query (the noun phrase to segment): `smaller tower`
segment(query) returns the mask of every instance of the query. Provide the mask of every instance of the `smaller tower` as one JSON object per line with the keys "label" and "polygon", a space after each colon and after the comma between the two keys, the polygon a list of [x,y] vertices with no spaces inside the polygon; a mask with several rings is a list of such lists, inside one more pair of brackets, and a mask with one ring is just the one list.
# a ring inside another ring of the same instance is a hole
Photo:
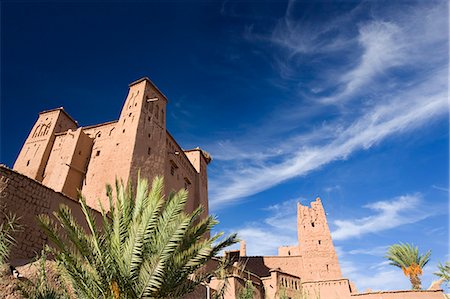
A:
{"label": "smaller tower", "polygon": [[247,241],[244,240],[240,241],[240,256],[242,257],[247,255],[246,252],[246,242]]}
{"label": "smaller tower", "polygon": [[59,108],[46,111],[40,113],[38,118],[23,146],[15,163],[13,169],[25,175],[38,181],[42,182],[44,175],[45,168],[53,146],[55,138],[55,134],[66,131],[69,129],[76,130],[77,128],[77,123],[65,112],[63,108]]}
{"label": "smaller tower", "polygon": [[342,278],[342,274],[340,268],[336,252],[333,244],[324,209],[320,197],[311,203],[311,208],[298,204],[298,212],[297,216],[298,222],[298,231],[299,253],[302,257],[303,261],[304,269],[302,277],[303,280],[314,280],[335,279]]}

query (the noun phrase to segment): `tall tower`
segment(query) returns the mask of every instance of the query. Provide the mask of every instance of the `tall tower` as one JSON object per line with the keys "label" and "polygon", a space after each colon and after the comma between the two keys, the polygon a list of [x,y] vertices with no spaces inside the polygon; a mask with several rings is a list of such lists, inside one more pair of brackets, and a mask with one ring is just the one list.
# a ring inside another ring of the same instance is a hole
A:
{"label": "tall tower", "polygon": [[311,208],[298,204],[298,210],[297,214],[298,224],[298,231],[299,253],[302,256],[304,268],[302,278],[304,280],[315,280],[334,279],[343,278],[338,261],[337,255],[333,244],[324,209],[320,198],[311,203]]}
{"label": "tall tower", "polygon": [[44,175],[44,171],[54,143],[56,133],[67,131],[69,129],[76,130],[78,124],[61,108],[45,111],[40,113],[38,118],[23,146],[15,163],[13,169],[21,173],[38,181],[42,182]]}
{"label": "tall tower", "polygon": [[147,178],[151,181],[154,176],[164,174],[164,165],[166,153],[166,139],[165,114],[167,99],[148,78],[143,78],[129,84],[129,91],[118,121],[85,128],[87,134],[94,138],[91,157],[82,189],[82,194],[88,194],[87,203],[92,207],[98,207],[97,199],[101,200],[106,209],[107,203],[105,191],[105,183],[114,185],[116,177],[122,179],[125,183],[129,180],[136,182],[137,171],[141,169],[141,176]]}

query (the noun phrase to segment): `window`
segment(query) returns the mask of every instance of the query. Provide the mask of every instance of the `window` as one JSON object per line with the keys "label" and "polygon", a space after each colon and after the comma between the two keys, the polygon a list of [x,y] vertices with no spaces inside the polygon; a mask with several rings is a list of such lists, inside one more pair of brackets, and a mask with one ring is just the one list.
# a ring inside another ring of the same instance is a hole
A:
{"label": "window", "polygon": [[326,268],[328,272],[329,270],[329,265],[327,263]]}
{"label": "window", "polygon": [[314,222],[311,222],[311,226],[314,227],[315,227],[315,226]]}
{"label": "window", "polygon": [[187,177],[184,177],[184,186],[187,191],[188,189],[191,184],[191,183]]}
{"label": "window", "polygon": [[123,129],[123,133],[125,133],[125,129]]}
{"label": "window", "polygon": [[129,113],[129,117],[131,117],[132,113]]}
{"label": "window", "polygon": [[321,245],[321,240],[318,240],[318,244]]}
{"label": "window", "polygon": [[148,116],[148,121],[152,120],[151,119],[151,116]]}
{"label": "window", "polygon": [[82,151],[80,151],[79,150],[78,155],[81,155],[82,153]]}
{"label": "window", "polygon": [[149,146],[148,151],[148,155],[152,154],[151,153],[151,148]]}
{"label": "window", "polygon": [[176,163],[172,160],[170,160],[171,168],[171,175],[174,175],[175,173],[175,171],[178,167]]}
{"label": "window", "polygon": [[100,151],[99,149],[96,153],[96,156],[99,156],[100,155]]}
{"label": "window", "polygon": [[29,166],[30,162],[30,160],[28,160],[26,166]]}

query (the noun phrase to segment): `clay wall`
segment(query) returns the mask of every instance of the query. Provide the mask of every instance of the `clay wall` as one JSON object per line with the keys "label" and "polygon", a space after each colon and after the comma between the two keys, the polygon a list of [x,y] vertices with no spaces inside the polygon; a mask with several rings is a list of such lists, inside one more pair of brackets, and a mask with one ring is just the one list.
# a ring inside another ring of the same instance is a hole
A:
{"label": "clay wall", "polygon": [[282,247],[278,247],[278,256],[296,256],[300,255],[299,248],[298,246],[280,246]]}
{"label": "clay wall", "polygon": [[342,278],[342,274],[332,240],[325,213],[320,198],[317,198],[316,201],[311,203],[311,208],[298,204],[298,230],[299,252],[303,259],[304,271],[301,276],[303,280],[325,280]]}
{"label": "clay wall", "polygon": [[197,186],[197,200],[196,204],[201,204],[204,208],[204,212],[203,216],[207,215],[209,210],[208,191],[207,170],[207,166],[209,162],[201,149],[197,148],[192,150],[185,151],[185,153],[190,162],[197,171],[198,175]]}
{"label": "clay wall", "polygon": [[40,113],[38,118],[24,144],[14,165],[14,169],[30,177],[39,181],[42,181],[45,167],[47,163],[55,137],[55,133],[63,132],[69,129],[76,129],[77,125],[75,121],[62,110],[62,108],[46,111]]}
{"label": "clay wall", "polygon": [[312,298],[341,299],[350,299],[350,285],[348,279],[338,279],[336,280],[317,281],[309,282],[303,282],[302,285],[303,294],[310,297],[307,298]]}
{"label": "clay wall", "polygon": [[[120,143],[115,142],[115,137],[118,132],[117,125],[117,121],[94,126],[84,127],[82,128],[84,133],[92,139],[91,151],[89,152],[86,172],[82,184],[82,192],[86,198],[87,204],[93,208],[98,208],[98,204],[97,199],[106,199],[105,185],[108,183],[114,186],[115,180],[115,175],[117,167],[114,155],[117,151],[120,151]],[[104,200],[102,203],[106,210],[108,206]],[[122,159],[126,159],[125,155]]]}
{"label": "clay wall", "polygon": [[282,297],[295,298],[300,297],[302,294],[301,278],[287,274],[276,270],[271,270],[271,279],[274,284],[273,288],[275,289],[275,297],[270,298],[278,298]]}
{"label": "clay wall", "polygon": [[186,207],[186,212],[192,212],[199,204],[199,196],[198,175],[197,171],[191,163],[185,153],[177,143],[173,137],[167,132],[166,137],[167,155],[166,153],[165,171],[166,195],[170,192],[177,191],[184,188],[189,192],[188,197],[188,201]]}
{"label": "clay wall", "polygon": [[138,170],[141,172],[141,177],[148,178],[150,182],[154,176],[163,174],[166,153],[165,136],[165,112],[166,99],[147,78],[131,83],[130,88],[118,121],[109,123],[102,126],[95,126],[84,129],[86,133],[94,137],[94,144],[82,192],[86,195],[90,206],[97,208],[97,198],[101,199],[104,206],[108,205],[104,186],[108,183],[114,185],[116,178],[122,179],[125,183],[129,180],[136,184]]}
{"label": "clay wall", "polygon": [[165,120],[167,99],[148,78],[147,77],[130,84],[130,93],[135,93],[134,98],[130,98],[122,110],[121,119],[128,116],[131,125],[133,122],[133,117],[135,112],[137,125],[135,131],[135,140],[131,141],[134,145],[131,157],[130,172],[130,177],[133,182],[136,182],[138,170],[141,172],[141,177],[145,177],[151,182],[155,176],[164,176],[165,172],[165,165],[167,153]]}
{"label": "clay wall", "polygon": [[[226,278],[226,284],[227,286],[224,293],[223,299],[234,299],[239,298],[239,295],[246,285],[246,281],[247,277],[242,278],[238,275],[231,275]],[[252,284],[254,288],[253,295],[253,299],[258,299],[273,298],[265,296],[264,286],[261,280],[255,281],[250,278],[252,280]],[[212,279],[209,285],[213,291],[211,292],[216,292],[222,287],[224,283],[222,279],[212,278]]]}
{"label": "clay wall", "polygon": [[[79,204],[74,200],[43,185],[39,182],[10,169],[3,165],[0,165],[0,222],[4,222],[7,215],[11,213],[19,217],[19,224],[23,226],[23,231],[14,234],[17,245],[12,248],[9,262],[13,265],[22,265],[29,262],[35,258],[37,253],[39,253],[48,240],[47,236],[41,230],[37,223],[37,216],[41,214],[52,216],[52,212],[59,208],[59,204],[64,204],[70,207],[75,218],[81,224],[85,226],[84,217]],[[97,219],[101,218],[98,212],[94,212]]]}
{"label": "clay wall", "polygon": [[68,132],[56,134],[55,140],[44,174],[43,184],[72,198],[77,198],[78,192],[82,187],[82,183],[84,179],[89,158],[91,154],[92,144],[92,139],[89,137],[80,129],[73,131],[69,129]]}
{"label": "clay wall", "polygon": [[257,257],[253,256],[254,257],[246,257],[241,259],[242,263],[246,265],[246,269],[260,277],[265,277],[270,276],[270,270],[278,268],[281,271],[295,276],[303,278],[302,274],[303,272],[303,260],[301,256],[261,256]]}
{"label": "clay wall", "polygon": [[363,293],[351,294],[351,299],[446,299],[446,298],[442,290],[422,290],[418,291],[408,290],[400,290],[396,291],[383,291],[377,292]]}

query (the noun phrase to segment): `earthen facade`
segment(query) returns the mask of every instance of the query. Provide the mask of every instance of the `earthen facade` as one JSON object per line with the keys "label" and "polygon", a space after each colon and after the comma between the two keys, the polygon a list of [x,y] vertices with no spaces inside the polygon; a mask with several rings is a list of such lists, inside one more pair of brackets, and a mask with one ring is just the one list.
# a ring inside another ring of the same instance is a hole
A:
{"label": "earthen facade", "polygon": [[79,190],[86,198],[89,206],[98,210],[98,199],[107,208],[105,184],[114,184],[116,178],[135,182],[139,170],[141,175],[151,181],[157,175],[165,177],[166,193],[184,188],[190,192],[187,208],[190,211],[201,204],[208,214],[207,164],[212,160],[207,153],[199,149],[184,151],[166,129],[166,111],[167,99],[157,87],[147,78],[143,78],[130,84],[128,94],[118,120],[91,126],[82,127],[61,108],[41,112],[27,139],[14,165],[15,170],[47,186],[72,198],[76,198]]}

